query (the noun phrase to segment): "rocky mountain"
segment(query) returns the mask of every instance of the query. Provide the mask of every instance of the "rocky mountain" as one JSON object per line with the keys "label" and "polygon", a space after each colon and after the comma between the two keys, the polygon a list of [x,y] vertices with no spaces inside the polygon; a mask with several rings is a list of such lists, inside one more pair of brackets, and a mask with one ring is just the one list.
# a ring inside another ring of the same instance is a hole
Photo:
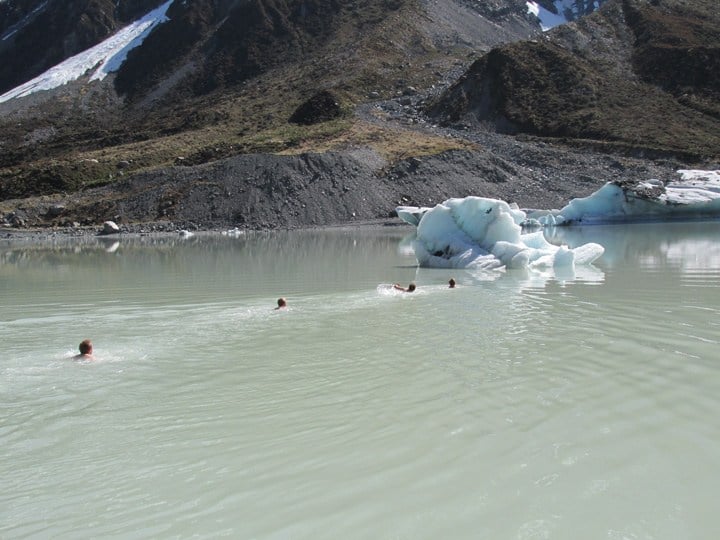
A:
{"label": "rocky mountain", "polygon": [[705,157],[717,157],[720,139],[720,13],[715,2],[662,0],[649,2],[625,0],[607,3],[602,9],[579,21],[556,28],[539,39],[503,45],[477,60],[461,78],[428,108],[430,115],[444,123],[464,122],[490,125],[492,129],[511,134],[524,133],[612,151],[643,152],[647,155],[673,155],[700,162]]}
{"label": "rocky mountain", "polygon": [[[599,9],[607,0],[538,0],[532,3],[545,10],[550,13],[561,16],[567,21],[573,21],[590,14]],[[534,6],[530,6],[531,11]]]}
{"label": "rocky mountain", "polygon": [[[578,195],[616,174],[641,174],[718,160],[718,14],[709,0],[611,0],[590,2],[502,0],[168,0],[6,0],[0,3],[0,94],[99,43],[152,10],[162,8],[162,16],[148,34],[112,54],[128,55],[117,70],[101,80],[91,80],[89,72],[53,89],[0,102],[0,214],[24,209],[23,224],[52,225],[108,219],[143,221],[177,219],[262,226],[289,226],[385,216],[398,202],[427,204],[443,197],[474,193],[554,205],[559,197]],[[273,171],[302,171],[286,177],[310,190],[304,207],[289,217],[282,208],[299,200],[298,189],[278,184]],[[542,33],[544,13],[577,20]],[[363,209],[362,185],[384,194],[385,207],[377,200]],[[336,190],[334,179],[352,171],[353,191]],[[209,171],[229,182],[221,189],[204,189]],[[153,184],[152,213],[145,207],[142,182]],[[306,156],[319,153],[333,156],[305,165]],[[335,209],[308,212],[320,200]],[[209,217],[191,211],[192,206],[210,211]],[[200,200],[201,191],[217,203]]]}
{"label": "rocky mountain", "polygon": [[[8,0],[0,4],[0,62],[0,94],[30,79],[67,58],[91,47],[141,15],[163,4],[169,4],[166,22],[156,28],[141,45],[132,51],[118,73],[114,89],[123,97],[132,101],[162,86],[194,95],[200,95],[248,80],[278,65],[292,65],[310,56],[321,56],[314,61],[341,59],[350,52],[338,49],[352,47],[374,34],[377,39],[390,37],[382,27],[391,17],[400,15],[420,19],[407,25],[420,51],[405,51],[408,56],[419,56],[433,51],[424,42],[432,31],[422,18],[434,11],[451,15],[446,24],[453,24],[469,13],[479,25],[501,24],[496,31],[473,31],[470,26],[450,31],[467,46],[479,46],[530,35],[535,29],[524,2],[517,0],[498,2],[444,2],[437,7],[408,0],[339,2],[335,0],[197,0],[192,2],[149,0]],[[410,45],[399,41],[395,45],[401,48]],[[441,25],[436,34],[448,33]]]}
{"label": "rocky mountain", "polygon": [[[346,114],[370,96],[392,97],[410,87],[427,88],[444,80],[448,72],[466,65],[470,56],[499,43],[527,37],[540,31],[520,0],[501,2],[503,9],[478,11],[476,4],[465,0],[426,1],[422,0],[360,0],[341,2],[334,0],[177,0],[168,2],[167,19],[130,52],[117,73],[105,80],[89,82],[87,77],[51,90],[0,103],[1,121],[0,198],[73,189],[117,177],[114,162],[129,162],[123,173],[171,164],[180,157],[185,165],[239,153],[289,150],[300,140],[323,139],[347,129],[351,122],[307,128],[304,133],[288,121],[296,108],[319,92],[330,90]],[[161,1],[145,3],[51,0],[44,2],[6,0],[2,7],[3,60],[26,66],[23,79],[39,73],[43,68],[97,41],[131,14],[161,6]],[[22,80],[11,68],[0,80],[0,87],[7,89]],[[79,41],[78,27],[84,28],[82,47],[58,46]],[[74,25],[48,22],[44,19],[76,21]],[[76,165],[97,160],[105,166]],[[73,16],[58,17],[63,8]],[[142,143],[142,156],[132,145]]]}

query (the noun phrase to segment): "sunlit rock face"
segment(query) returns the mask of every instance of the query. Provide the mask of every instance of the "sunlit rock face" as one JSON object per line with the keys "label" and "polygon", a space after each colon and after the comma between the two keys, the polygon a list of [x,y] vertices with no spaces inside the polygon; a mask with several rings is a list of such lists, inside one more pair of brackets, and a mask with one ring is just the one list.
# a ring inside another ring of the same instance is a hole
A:
{"label": "sunlit rock face", "polygon": [[[480,268],[485,269],[572,266],[576,264],[589,264],[601,256],[604,250],[602,246],[595,244],[587,244],[571,250],[565,246],[554,246],[546,241],[541,231],[523,234],[521,224],[526,221],[526,214],[516,206],[499,200],[477,197],[467,197],[448,200],[424,212],[417,225],[417,234],[413,246],[419,265],[423,267],[448,268]],[[402,214],[410,214],[405,206]]]}

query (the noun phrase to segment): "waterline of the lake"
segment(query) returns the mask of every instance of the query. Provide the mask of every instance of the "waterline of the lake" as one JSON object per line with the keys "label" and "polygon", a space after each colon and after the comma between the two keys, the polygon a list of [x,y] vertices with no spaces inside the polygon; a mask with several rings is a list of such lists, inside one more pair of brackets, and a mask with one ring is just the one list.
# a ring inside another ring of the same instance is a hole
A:
{"label": "waterline of the lake", "polygon": [[[713,503],[720,463],[715,446],[720,434],[720,366],[717,359],[720,300],[720,224],[700,223],[547,231],[553,241],[575,245],[595,240],[607,248],[595,266],[564,274],[514,271],[496,273],[419,269],[407,248],[409,229],[340,230],[246,235],[238,238],[121,239],[119,245],[98,239],[31,245],[0,244],[0,340],[6,350],[0,366],[0,479],[0,538],[284,538],[711,539],[720,525]],[[94,340],[98,362],[86,363],[69,360],[85,336]],[[387,284],[417,282],[417,293],[390,291]],[[273,311],[278,296],[288,297],[289,309]],[[456,290],[446,287],[450,275],[459,282]]]}

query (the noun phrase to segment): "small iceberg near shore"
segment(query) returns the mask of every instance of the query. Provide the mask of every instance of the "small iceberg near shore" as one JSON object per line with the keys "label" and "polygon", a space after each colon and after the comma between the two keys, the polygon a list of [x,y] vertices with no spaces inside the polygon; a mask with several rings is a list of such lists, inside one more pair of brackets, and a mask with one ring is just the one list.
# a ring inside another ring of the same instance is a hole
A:
{"label": "small iceberg near shore", "polygon": [[563,246],[555,246],[546,241],[542,231],[523,234],[521,226],[526,220],[526,214],[516,206],[500,200],[472,197],[450,199],[430,209],[423,209],[417,224],[416,237],[412,244],[420,267],[445,268],[474,268],[490,270],[508,268],[572,267],[576,264],[590,264],[603,254],[604,248],[597,244],[587,244],[574,249]]}

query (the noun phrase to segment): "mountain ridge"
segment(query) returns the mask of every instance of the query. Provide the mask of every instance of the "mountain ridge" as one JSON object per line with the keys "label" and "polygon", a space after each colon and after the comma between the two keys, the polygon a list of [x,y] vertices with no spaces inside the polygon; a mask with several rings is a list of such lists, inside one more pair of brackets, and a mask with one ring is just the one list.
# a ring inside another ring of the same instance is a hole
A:
{"label": "mountain ridge", "polygon": [[[380,180],[395,197],[412,198],[412,190],[393,188],[395,169],[416,181],[416,191],[432,194],[433,200],[473,185],[509,199],[555,203],[559,196],[579,195],[616,174],[642,174],[642,170],[665,174],[680,166],[717,161],[712,136],[706,142],[689,139],[692,123],[665,112],[679,110],[702,120],[698,133],[713,133],[716,84],[711,73],[693,86],[671,87],[657,70],[642,71],[660,48],[672,45],[679,54],[699,46],[676,44],[680,26],[666,22],[689,18],[708,30],[702,50],[712,60],[715,17],[710,12],[705,23],[679,10],[676,1],[608,0],[599,13],[543,33],[523,1],[495,1],[478,6],[465,0],[373,2],[255,0],[246,2],[201,0],[195,3],[173,3],[168,11],[170,21],[157,27],[128,57],[119,72],[97,85],[80,80],[50,92],[1,104],[0,180],[0,210],[8,212],[31,196],[40,196],[32,223],[51,225],[86,221],[80,210],[46,218],[41,208],[50,201],[72,200],[72,194],[96,188],[115,201],[127,177],[150,174],[171,184],[180,177],[173,167],[187,169],[243,155],[266,155],[267,168],[276,166],[270,155],[285,155],[291,161],[313,153],[369,151],[385,164],[366,173],[368,187]],[[480,90],[494,77],[506,102],[486,101],[495,117],[467,117],[479,105],[466,88],[467,111],[453,105],[453,91],[472,82]],[[515,166],[490,160],[487,167],[458,168],[442,156],[454,156],[461,164],[490,159],[482,145],[494,146],[523,163],[525,158],[512,150],[516,144],[540,162]],[[434,172],[457,180],[442,180],[429,192],[422,183],[434,181],[412,167],[413,159],[427,160],[436,155]],[[254,221],[250,205],[221,219],[241,218],[244,225],[272,223],[266,217]],[[643,88],[643,93],[615,93],[612,82],[624,77]],[[656,125],[644,121],[644,109],[672,128],[663,140]],[[290,122],[296,112],[309,105],[312,122]],[[473,176],[480,169],[504,182],[485,184]],[[343,159],[322,161],[335,174],[343,174]],[[303,219],[310,223],[337,218],[334,211]],[[302,225],[303,220],[287,220],[278,209],[276,224]],[[530,185],[542,185],[547,192],[520,193]],[[639,23],[627,25],[626,13],[639,13]],[[583,167],[597,176],[591,183],[584,180]],[[239,19],[256,23],[243,34]],[[545,180],[556,168],[557,186]],[[510,167],[518,172],[515,181],[503,171]],[[117,205],[108,205],[107,214],[118,215]],[[339,199],[327,196],[326,205],[340,204]],[[604,169],[598,163],[620,163]],[[671,31],[655,31],[664,23]]]}

